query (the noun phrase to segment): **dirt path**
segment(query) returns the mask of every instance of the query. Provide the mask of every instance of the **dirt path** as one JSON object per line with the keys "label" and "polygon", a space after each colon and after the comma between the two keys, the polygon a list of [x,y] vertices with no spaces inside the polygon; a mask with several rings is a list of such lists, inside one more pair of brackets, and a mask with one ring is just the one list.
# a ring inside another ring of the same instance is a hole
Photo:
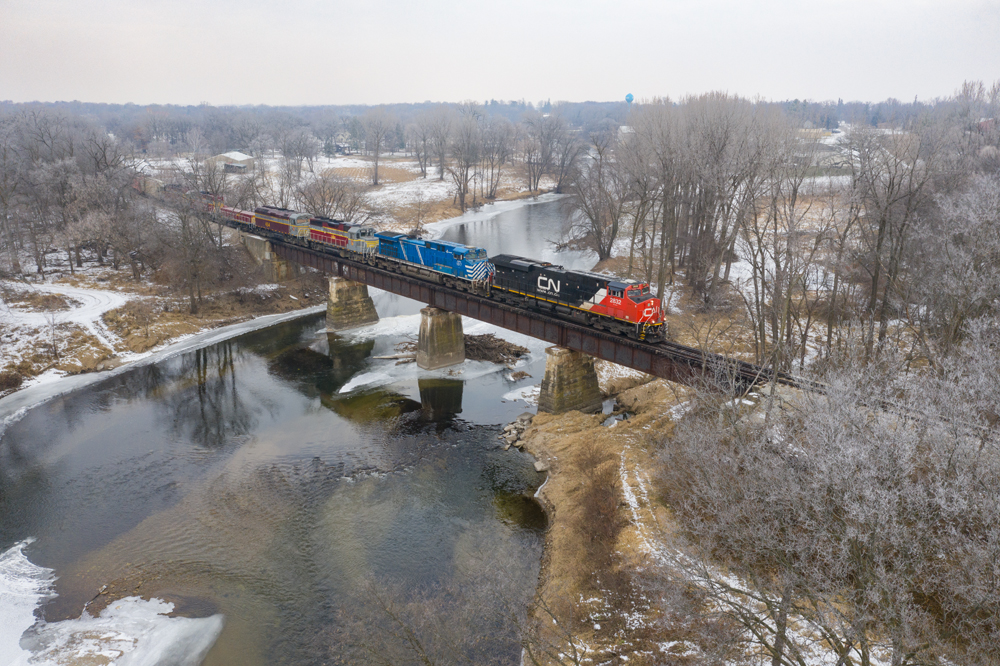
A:
{"label": "dirt path", "polygon": [[[12,307],[5,314],[5,323],[15,326],[40,327],[49,325],[50,321],[56,324],[71,323],[78,324],[111,350],[115,349],[112,335],[100,319],[106,312],[123,306],[129,301],[129,295],[113,291],[81,288],[59,283],[42,284],[30,285],[29,289],[68,297],[71,303],[69,311],[34,312]],[[12,288],[16,285],[5,285]]]}

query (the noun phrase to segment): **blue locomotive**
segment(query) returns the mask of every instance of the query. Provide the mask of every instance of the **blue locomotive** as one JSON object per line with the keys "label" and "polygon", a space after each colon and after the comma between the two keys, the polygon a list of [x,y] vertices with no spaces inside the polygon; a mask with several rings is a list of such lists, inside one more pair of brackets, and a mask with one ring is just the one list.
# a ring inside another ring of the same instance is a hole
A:
{"label": "blue locomotive", "polygon": [[374,235],[378,240],[378,246],[374,259],[376,264],[386,268],[437,282],[463,290],[488,293],[488,286],[492,279],[495,270],[485,249],[467,246],[447,241],[420,239],[406,234],[391,232],[379,232]]}

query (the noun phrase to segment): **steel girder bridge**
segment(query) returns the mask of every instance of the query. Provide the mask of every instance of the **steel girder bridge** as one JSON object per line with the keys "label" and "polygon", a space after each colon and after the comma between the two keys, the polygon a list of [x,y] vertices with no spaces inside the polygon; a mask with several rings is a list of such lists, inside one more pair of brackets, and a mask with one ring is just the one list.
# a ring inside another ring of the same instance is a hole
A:
{"label": "steel girder bridge", "polygon": [[671,342],[651,343],[630,339],[557,318],[538,311],[507,305],[482,297],[409,276],[399,274],[321,251],[302,247],[267,234],[267,239],[278,257],[335,276],[362,283],[448,311],[457,313],[560,346],[672,381],[690,385],[714,386],[728,390],[744,390],[773,380],[780,384],[811,390],[822,390],[821,385],[761,366]]}

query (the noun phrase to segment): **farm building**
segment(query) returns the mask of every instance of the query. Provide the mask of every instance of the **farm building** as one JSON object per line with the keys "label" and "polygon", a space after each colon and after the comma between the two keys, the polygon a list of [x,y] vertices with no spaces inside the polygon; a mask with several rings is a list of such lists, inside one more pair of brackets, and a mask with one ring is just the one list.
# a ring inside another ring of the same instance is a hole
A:
{"label": "farm building", "polygon": [[227,167],[231,165],[238,167],[244,167],[236,171],[253,170],[254,166],[254,159],[253,157],[237,151],[232,151],[209,158],[205,162]]}

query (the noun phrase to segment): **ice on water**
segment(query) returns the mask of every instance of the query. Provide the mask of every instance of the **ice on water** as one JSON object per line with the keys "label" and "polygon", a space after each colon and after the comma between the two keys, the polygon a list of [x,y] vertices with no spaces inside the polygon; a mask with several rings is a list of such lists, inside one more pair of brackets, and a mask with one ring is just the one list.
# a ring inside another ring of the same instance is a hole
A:
{"label": "ice on water", "polygon": [[129,597],[115,602],[95,617],[85,611],[78,619],[48,623],[36,620],[34,613],[43,602],[52,597],[53,570],[32,564],[23,549],[31,543],[30,539],[18,543],[0,555],[0,666],[51,666],[80,663],[104,663],[124,666],[198,666],[214,643],[223,627],[223,617],[219,615],[203,618],[167,617],[174,605],[158,599],[144,600],[138,597]]}

